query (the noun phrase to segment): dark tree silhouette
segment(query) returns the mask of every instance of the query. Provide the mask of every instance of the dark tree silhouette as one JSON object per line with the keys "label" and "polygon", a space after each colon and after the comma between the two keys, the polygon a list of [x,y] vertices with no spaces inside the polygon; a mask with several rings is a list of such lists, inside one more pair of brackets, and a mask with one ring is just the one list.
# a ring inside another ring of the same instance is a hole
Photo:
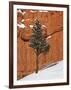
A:
{"label": "dark tree silhouette", "polygon": [[38,63],[38,57],[40,54],[45,52],[46,53],[49,49],[49,45],[47,41],[46,43],[46,40],[43,35],[42,32],[42,30],[40,22],[37,20],[35,20],[35,22],[33,26],[33,27],[32,31],[33,30],[30,40],[30,47],[34,48],[36,55],[36,73],[38,73],[38,68],[39,70]]}

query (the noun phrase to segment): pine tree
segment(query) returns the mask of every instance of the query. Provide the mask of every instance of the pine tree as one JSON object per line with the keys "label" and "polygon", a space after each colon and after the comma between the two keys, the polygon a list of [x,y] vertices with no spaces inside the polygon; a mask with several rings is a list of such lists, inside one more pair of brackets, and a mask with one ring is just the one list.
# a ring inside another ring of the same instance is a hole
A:
{"label": "pine tree", "polygon": [[37,20],[36,20],[33,26],[33,27],[32,31],[33,29],[32,34],[30,40],[30,47],[34,48],[36,55],[36,73],[38,73],[38,68],[39,70],[38,65],[38,58],[40,54],[45,52],[46,53],[49,49],[49,45],[46,41],[46,40],[43,35],[42,32],[42,30],[40,22]]}

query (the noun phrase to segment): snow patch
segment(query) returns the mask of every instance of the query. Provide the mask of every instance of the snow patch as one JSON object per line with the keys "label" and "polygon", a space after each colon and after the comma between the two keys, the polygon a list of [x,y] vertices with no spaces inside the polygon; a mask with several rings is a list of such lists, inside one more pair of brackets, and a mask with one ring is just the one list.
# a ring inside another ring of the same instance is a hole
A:
{"label": "snow patch", "polygon": [[20,28],[25,28],[25,25],[21,23],[16,25]]}
{"label": "snow patch", "polygon": [[[38,80],[49,80],[58,79],[62,79],[64,75],[63,72],[63,61],[60,61],[59,63],[49,68],[44,69],[42,70],[38,70],[40,71],[36,74],[35,72],[27,76],[20,80],[21,81],[30,81],[35,80],[33,81]],[[47,67],[49,67],[48,65]]]}

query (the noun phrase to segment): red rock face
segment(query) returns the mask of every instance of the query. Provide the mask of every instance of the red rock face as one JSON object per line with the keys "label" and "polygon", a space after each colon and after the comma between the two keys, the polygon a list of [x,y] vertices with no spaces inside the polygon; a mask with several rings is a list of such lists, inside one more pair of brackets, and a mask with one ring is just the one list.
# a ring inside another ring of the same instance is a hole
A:
{"label": "red rock face", "polygon": [[[48,41],[50,45],[50,48],[48,53],[46,54],[42,53],[39,57],[39,69],[43,68],[49,64],[54,63],[52,62],[56,62],[60,60],[63,60],[63,30],[62,32],[63,28],[62,29],[63,25],[63,12],[59,11],[54,11],[42,12],[36,11],[26,10],[22,10],[22,13],[16,13],[18,14],[17,17],[17,21],[18,25],[20,22],[21,27],[16,28],[18,29],[17,32],[17,79],[23,78],[25,76],[34,72],[36,68],[36,55],[34,51],[35,50],[30,47],[29,46],[29,40],[32,33],[32,27],[36,18],[39,20],[42,25],[42,32],[44,36]],[[56,31],[57,31],[59,30],[61,31],[54,34],[51,36],[49,37],[51,38],[47,38],[48,35]]]}

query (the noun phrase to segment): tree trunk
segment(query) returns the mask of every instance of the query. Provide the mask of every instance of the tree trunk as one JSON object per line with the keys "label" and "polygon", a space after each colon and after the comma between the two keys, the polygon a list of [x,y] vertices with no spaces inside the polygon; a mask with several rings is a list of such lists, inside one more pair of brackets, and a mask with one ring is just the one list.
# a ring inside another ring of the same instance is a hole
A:
{"label": "tree trunk", "polygon": [[36,57],[36,73],[38,73],[38,68],[39,70],[38,63],[38,52],[37,50]]}

